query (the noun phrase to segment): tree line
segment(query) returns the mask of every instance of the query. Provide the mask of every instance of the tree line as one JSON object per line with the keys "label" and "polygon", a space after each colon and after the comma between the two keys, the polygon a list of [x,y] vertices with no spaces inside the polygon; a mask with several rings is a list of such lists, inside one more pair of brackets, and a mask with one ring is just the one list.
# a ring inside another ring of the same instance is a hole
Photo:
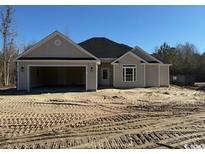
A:
{"label": "tree line", "polygon": [[172,64],[172,66],[170,68],[170,74],[173,75],[191,75],[195,76],[196,81],[200,82],[201,81],[205,81],[205,53],[199,53],[195,45],[188,43],[183,44],[179,44],[174,47],[171,46],[166,43],[164,43],[158,48],[156,48],[153,54],[153,56],[157,58],[163,62],[164,63]]}

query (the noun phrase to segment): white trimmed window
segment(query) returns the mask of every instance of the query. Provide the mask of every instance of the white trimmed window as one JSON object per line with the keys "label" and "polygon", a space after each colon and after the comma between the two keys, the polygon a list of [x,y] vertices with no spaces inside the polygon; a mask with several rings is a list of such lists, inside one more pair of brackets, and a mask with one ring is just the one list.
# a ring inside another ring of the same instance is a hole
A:
{"label": "white trimmed window", "polygon": [[136,81],[136,65],[123,65],[123,81],[126,82],[132,82]]}

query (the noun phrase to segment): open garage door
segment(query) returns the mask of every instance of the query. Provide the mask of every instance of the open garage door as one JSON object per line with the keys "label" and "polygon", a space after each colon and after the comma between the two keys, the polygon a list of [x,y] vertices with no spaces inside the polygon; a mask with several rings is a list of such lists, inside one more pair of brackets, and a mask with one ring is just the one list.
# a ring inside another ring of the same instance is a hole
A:
{"label": "open garage door", "polygon": [[31,66],[29,69],[29,84],[30,90],[39,90],[56,91],[60,90],[71,91],[85,91],[86,89],[86,67],[76,66],[60,66],[56,67],[46,66]]}

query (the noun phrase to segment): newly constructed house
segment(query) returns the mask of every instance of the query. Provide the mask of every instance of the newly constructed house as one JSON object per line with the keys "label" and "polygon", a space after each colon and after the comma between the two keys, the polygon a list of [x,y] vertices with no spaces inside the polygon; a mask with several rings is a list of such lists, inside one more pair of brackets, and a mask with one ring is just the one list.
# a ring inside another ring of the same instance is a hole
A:
{"label": "newly constructed house", "polygon": [[41,88],[48,87],[80,87],[87,91],[88,90],[96,90],[100,87],[130,88],[139,87],[152,87],[169,86],[169,68],[170,64],[164,64],[160,61],[147,53],[140,48],[137,47],[133,48],[123,44],[120,44],[105,38],[92,38],[78,44],[75,43],[61,33],[56,31],[51,34],[37,43],[32,47],[18,56],[16,60],[17,66],[17,89],[30,91],[32,88],[41,87]]}

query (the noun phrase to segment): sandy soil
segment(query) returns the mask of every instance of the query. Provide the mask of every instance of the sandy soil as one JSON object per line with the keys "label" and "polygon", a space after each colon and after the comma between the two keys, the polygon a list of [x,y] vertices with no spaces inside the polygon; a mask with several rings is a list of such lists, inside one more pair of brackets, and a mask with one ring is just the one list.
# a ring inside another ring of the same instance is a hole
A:
{"label": "sandy soil", "polygon": [[0,148],[192,148],[203,147],[205,143],[205,92],[199,91],[172,86],[168,88],[141,88],[128,90],[108,89],[100,90],[97,92],[75,92],[46,94],[22,95],[14,95],[0,96]]}

